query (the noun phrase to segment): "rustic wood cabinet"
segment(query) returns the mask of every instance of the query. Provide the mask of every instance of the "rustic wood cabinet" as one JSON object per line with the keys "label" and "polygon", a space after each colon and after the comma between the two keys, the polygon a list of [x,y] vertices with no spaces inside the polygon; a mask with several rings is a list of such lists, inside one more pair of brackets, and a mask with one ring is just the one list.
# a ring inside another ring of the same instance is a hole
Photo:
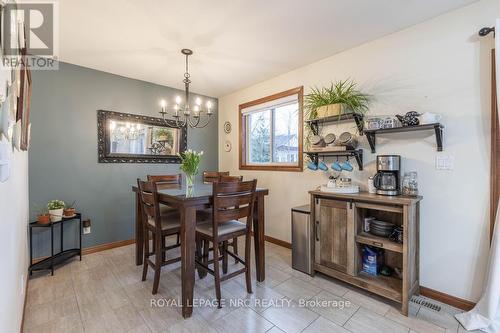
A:
{"label": "rustic wood cabinet", "polygon": [[[316,191],[311,191],[311,218],[314,224],[314,257],[312,271],[320,272],[367,290],[402,304],[401,309],[403,314],[408,315],[408,302],[412,295],[419,292],[419,213],[421,197],[390,197],[365,193],[353,194],[335,194]],[[384,249],[384,261],[386,265],[399,270],[400,275],[384,276],[373,276],[362,271],[362,250],[365,245]],[[388,221],[403,227],[403,242],[399,243],[386,238],[373,235],[364,231],[363,226],[366,217],[373,217],[379,220]]]}

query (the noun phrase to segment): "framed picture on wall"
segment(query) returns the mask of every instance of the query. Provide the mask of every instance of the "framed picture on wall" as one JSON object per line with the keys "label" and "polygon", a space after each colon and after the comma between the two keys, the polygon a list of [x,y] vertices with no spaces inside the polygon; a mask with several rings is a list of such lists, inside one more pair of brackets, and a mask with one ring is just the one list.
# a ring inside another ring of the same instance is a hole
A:
{"label": "framed picture on wall", "polygon": [[26,48],[24,48],[22,52],[23,55],[20,68],[19,95],[17,101],[17,108],[18,118],[21,122],[21,145],[20,143],[21,150],[28,150],[29,141],[30,109],[31,89],[32,87],[31,74],[28,66],[26,66]]}

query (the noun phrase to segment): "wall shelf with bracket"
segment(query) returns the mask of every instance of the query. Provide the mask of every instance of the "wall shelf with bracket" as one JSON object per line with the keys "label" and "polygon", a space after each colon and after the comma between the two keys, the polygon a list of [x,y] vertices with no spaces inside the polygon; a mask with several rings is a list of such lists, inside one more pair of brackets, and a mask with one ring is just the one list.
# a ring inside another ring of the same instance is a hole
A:
{"label": "wall shelf with bracket", "polygon": [[356,123],[357,128],[360,135],[363,135],[363,115],[355,113],[349,113],[333,116],[308,120],[305,121],[311,129],[314,135],[318,135],[319,131],[319,124],[328,123],[340,122],[353,121]]}
{"label": "wall shelf with bracket", "polygon": [[376,153],[376,136],[380,134],[392,133],[409,132],[427,130],[434,130],[436,138],[436,147],[437,151],[443,151],[443,132],[444,126],[439,123],[433,123],[429,124],[403,127],[391,128],[372,130],[364,130],[371,149],[371,153]]}
{"label": "wall shelf with bracket", "polygon": [[343,157],[354,157],[358,165],[359,171],[363,170],[363,149],[354,149],[356,150],[333,151],[308,151],[303,154],[307,154],[311,160],[317,165],[319,161],[319,156],[328,157],[332,156]]}

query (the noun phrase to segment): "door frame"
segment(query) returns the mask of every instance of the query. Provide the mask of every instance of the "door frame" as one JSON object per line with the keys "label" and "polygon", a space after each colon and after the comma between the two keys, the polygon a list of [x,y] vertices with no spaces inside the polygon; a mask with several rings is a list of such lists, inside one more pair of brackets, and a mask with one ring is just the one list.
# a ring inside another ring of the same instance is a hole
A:
{"label": "door frame", "polygon": [[491,109],[491,170],[490,193],[490,243],[492,238],[496,218],[496,214],[500,192],[500,129],[498,115],[496,80],[495,48],[493,49],[491,54],[492,60],[492,66],[491,85],[492,91],[491,100],[492,104]]}

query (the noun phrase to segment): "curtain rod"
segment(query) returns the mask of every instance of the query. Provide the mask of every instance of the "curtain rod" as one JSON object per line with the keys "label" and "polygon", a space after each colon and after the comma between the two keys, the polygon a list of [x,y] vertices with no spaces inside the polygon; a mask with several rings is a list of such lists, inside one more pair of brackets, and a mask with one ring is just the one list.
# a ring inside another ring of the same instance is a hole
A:
{"label": "curtain rod", "polygon": [[495,33],[495,28],[493,27],[485,27],[481,29],[480,28],[478,35],[479,33],[479,36],[483,37],[488,35],[488,34],[492,32]]}

